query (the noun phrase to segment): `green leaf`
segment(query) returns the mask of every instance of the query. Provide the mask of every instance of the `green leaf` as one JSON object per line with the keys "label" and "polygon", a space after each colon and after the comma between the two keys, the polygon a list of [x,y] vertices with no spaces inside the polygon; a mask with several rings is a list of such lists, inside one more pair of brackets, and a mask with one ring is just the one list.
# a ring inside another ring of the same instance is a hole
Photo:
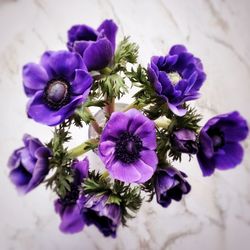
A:
{"label": "green leaf", "polygon": [[116,64],[126,65],[126,63],[131,63],[133,64],[137,62],[138,54],[138,50],[139,48],[137,44],[129,42],[129,37],[124,37],[124,38],[119,44],[116,51],[115,56],[115,60],[114,60]]}

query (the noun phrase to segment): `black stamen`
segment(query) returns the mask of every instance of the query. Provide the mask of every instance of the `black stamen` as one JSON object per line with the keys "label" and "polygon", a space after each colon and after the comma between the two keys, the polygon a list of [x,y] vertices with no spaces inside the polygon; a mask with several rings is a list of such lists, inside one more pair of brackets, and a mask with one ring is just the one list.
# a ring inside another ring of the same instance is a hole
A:
{"label": "black stamen", "polygon": [[115,155],[117,159],[125,163],[132,163],[139,159],[141,150],[142,150],[142,142],[140,138],[136,135],[133,135],[128,132],[125,132],[121,134],[116,143],[115,150]]}

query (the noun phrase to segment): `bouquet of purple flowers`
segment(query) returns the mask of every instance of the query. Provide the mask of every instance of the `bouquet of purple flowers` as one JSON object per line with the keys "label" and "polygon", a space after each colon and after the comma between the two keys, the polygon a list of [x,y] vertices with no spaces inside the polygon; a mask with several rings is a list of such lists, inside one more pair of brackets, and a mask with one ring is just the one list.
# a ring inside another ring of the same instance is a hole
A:
{"label": "bouquet of purple flowers", "polygon": [[[96,29],[83,25],[74,25],[68,32],[67,50],[59,51],[47,51],[42,55],[39,63],[28,63],[23,68],[23,81],[24,91],[28,98],[27,115],[36,122],[55,127],[52,140],[45,144],[30,135],[24,135],[22,147],[14,151],[9,160],[10,179],[20,192],[26,194],[43,182],[56,193],[55,208],[61,219],[60,230],[65,233],[75,233],[81,231],[85,226],[94,225],[106,236],[116,237],[117,230],[120,224],[125,225],[127,220],[134,217],[146,196],[150,202],[154,199],[163,207],[168,207],[172,201],[179,201],[192,190],[185,173],[175,168],[175,161],[181,161],[182,154],[196,155],[203,176],[211,176],[216,169],[223,170],[234,168],[242,162],[244,150],[239,143],[248,136],[248,126],[246,121],[237,111],[216,116],[207,121],[204,126],[200,128],[201,115],[187,103],[200,97],[200,89],[206,78],[201,60],[192,54],[182,45],[174,45],[165,56],[153,56],[146,69],[137,63],[138,46],[126,37],[116,46],[117,25],[111,20],[106,20]],[[95,130],[95,136],[72,149],[68,149],[65,144],[73,138],[70,129],[74,126],[82,128],[85,123]],[[132,102],[117,112],[115,101],[128,93],[130,87],[137,88]],[[87,157],[78,159],[91,149],[103,161],[103,170],[99,171],[90,165]],[[103,120],[99,121],[91,111],[92,106],[100,108],[103,113]]]}

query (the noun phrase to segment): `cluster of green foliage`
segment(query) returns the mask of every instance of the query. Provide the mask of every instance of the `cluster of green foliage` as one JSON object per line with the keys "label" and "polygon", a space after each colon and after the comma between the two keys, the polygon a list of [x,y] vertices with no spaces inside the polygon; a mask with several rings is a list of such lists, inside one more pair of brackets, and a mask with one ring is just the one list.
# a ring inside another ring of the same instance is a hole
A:
{"label": "cluster of green foliage", "polygon": [[104,195],[104,194],[108,196],[107,204],[116,204],[120,206],[122,213],[122,221],[123,225],[127,225],[126,224],[127,219],[133,218],[135,213],[138,211],[141,205],[142,201],[141,195],[141,191],[139,187],[132,187],[131,185],[127,185],[123,182],[116,180],[112,181],[111,178],[107,177],[104,172],[103,176],[99,172],[93,171],[89,173],[89,178],[85,179],[82,185],[83,192],[88,195]]}
{"label": "cluster of green foliage", "polygon": [[66,195],[70,190],[70,186],[73,181],[73,172],[71,167],[72,161],[69,157],[67,149],[63,145],[64,143],[69,141],[71,138],[69,131],[69,128],[72,121],[68,121],[61,124],[55,128],[54,135],[51,141],[47,145],[50,149],[52,153],[52,157],[51,157],[49,166],[50,170],[53,174],[45,180],[46,186],[49,187],[58,194],[58,196],[62,198],[66,196]]}

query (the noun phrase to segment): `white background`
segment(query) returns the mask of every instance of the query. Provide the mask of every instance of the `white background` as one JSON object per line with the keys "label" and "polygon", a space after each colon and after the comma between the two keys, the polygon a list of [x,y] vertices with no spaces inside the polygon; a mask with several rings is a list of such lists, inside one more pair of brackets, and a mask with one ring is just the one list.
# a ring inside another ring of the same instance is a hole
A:
{"label": "white background", "polygon": [[[209,118],[217,114],[237,110],[250,121],[249,105],[250,81],[250,49],[249,15],[250,3],[246,0],[191,0],[187,1],[175,0],[150,1],[146,0],[107,1],[95,0],[88,1],[46,0],[0,0],[0,107],[1,111],[0,140],[0,250],[81,249],[202,249],[235,249],[248,250],[250,242],[250,173],[249,140],[244,142],[245,152],[244,162],[234,170],[223,172],[218,171],[211,177],[203,178],[195,158],[189,163],[186,159],[180,166],[189,176],[189,181],[192,186],[192,192],[179,203],[174,203],[167,209],[162,208],[155,202],[144,204],[136,218],[128,223],[129,227],[119,229],[117,239],[104,238],[93,225],[77,235],[64,235],[58,230],[59,218],[54,212],[53,203],[55,196],[42,186],[21,198],[8,178],[7,159],[13,150],[22,145],[21,138],[24,133],[29,133],[45,142],[50,139],[52,128],[38,124],[26,117],[25,108],[27,100],[23,92],[21,74],[22,65],[30,61],[37,62],[41,54],[47,49],[54,50],[65,49],[66,31],[74,24],[84,23],[96,27],[106,18],[112,18],[119,25],[118,40],[127,35],[140,46],[140,63],[146,66],[152,55],[165,55],[173,44],[180,43],[185,44],[191,52],[202,59],[208,78],[201,90],[202,98],[195,104],[204,115],[203,123]],[[87,139],[87,128],[75,132],[75,140],[72,145]],[[100,165],[99,161],[90,153],[91,166]]]}

